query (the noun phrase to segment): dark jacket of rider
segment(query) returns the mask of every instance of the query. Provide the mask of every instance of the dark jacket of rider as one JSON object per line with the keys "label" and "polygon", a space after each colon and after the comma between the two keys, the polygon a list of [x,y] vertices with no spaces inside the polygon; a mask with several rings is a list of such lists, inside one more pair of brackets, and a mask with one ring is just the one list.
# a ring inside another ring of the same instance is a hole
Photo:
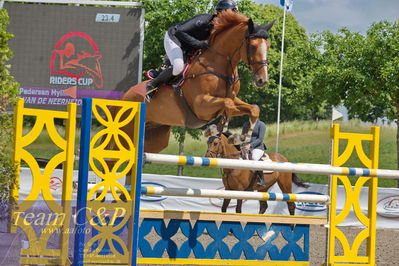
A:
{"label": "dark jacket of rider", "polygon": [[210,35],[211,31],[213,27],[212,21],[216,15],[214,14],[201,14],[195,16],[192,18],[176,24],[172,26],[168,29],[168,33],[170,37],[175,43],[181,47],[184,52],[190,52],[194,49],[199,49],[208,47],[208,39]]}
{"label": "dark jacket of rider", "polygon": [[[258,119],[254,127],[249,144],[250,144],[250,149],[251,151],[255,149],[266,150],[266,147],[263,141],[265,136],[266,131],[266,127],[265,123]],[[242,134],[244,134],[248,132],[250,126],[250,122],[245,122],[243,126]]]}

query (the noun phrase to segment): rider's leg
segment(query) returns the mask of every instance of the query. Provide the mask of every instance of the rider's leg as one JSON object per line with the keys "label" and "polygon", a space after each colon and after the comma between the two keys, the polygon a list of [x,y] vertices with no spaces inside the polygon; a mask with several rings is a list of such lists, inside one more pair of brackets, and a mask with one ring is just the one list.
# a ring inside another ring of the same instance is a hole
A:
{"label": "rider's leg", "polygon": [[151,99],[150,94],[155,91],[158,87],[160,85],[163,83],[167,82],[173,75],[172,76],[172,71],[173,71],[172,67],[168,67],[160,73],[158,75],[156,78],[147,83],[146,90],[146,97],[147,101],[150,101]]}
{"label": "rider's leg", "polygon": [[252,156],[252,160],[256,160],[256,161],[260,160],[260,159],[263,155],[264,154],[264,150],[260,149],[253,149],[251,152]]}
{"label": "rider's leg", "polygon": [[[260,159],[263,155],[264,154],[264,150],[258,149],[254,149],[251,151],[252,159],[252,160],[256,160],[256,161],[260,160]],[[264,171],[256,171],[255,174],[257,176],[258,180],[258,185],[261,186],[265,185],[264,177],[263,172]]]}
{"label": "rider's leg", "polygon": [[167,81],[173,76],[177,76],[183,71],[184,67],[183,51],[169,36],[168,32],[166,32],[164,40],[164,47],[167,55],[173,67],[168,67],[159,74],[156,78],[152,80],[147,84],[146,91],[146,97],[147,101],[150,101],[150,94],[157,89],[158,86]]}
{"label": "rider's leg", "polygon": [[176,76],[180,74],[184,69],[184,61],[183,52],[179,45],[174,42],[169,36],[168,32],[166,32],[164,40],[164,45],[165,51],[173,67],[173,75]]}

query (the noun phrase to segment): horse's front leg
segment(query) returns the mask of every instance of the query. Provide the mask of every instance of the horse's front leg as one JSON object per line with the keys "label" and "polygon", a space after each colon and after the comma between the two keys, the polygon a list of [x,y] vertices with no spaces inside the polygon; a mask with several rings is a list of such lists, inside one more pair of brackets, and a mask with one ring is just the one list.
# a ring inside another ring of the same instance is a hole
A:
{"label": "horse's front leg", "polygon": [[251,123],[254,124],[259,117],[259,108],[258,108],[255,106],[247,103],[243,101],[237,97],[235,97],[233,101],[235,103],[234,104],[239,111],[237,114],[233,113],[232,116],[249,115]]}
{"label": "horse's front leg", "polygon": [[242,213],[242,203],[243,201],[241,199],[237,199],[236,213]]}
{"label": "horse's front leg", "polygon": [[197,97],[193,104],[193,110],[199,119],[204,120],[209,120],[215,117],[220,115],[225,114],[227,119],[231,117],[240,115],[240,110],[236,106],[233,99],[228,98],[216,97],[209,95],[202,95],[201,97]]}
{"label": "horse's front leg", "polygon": [[260,205],[259,214],[264,214],[266,211],[268,207],[268,205],[267,201],[259,201]]}
{"label": "horse's front leg", "polygon": [[221,211],[225,213],[227,210],[227,208],[231,200],[232,199],[224,199]]}

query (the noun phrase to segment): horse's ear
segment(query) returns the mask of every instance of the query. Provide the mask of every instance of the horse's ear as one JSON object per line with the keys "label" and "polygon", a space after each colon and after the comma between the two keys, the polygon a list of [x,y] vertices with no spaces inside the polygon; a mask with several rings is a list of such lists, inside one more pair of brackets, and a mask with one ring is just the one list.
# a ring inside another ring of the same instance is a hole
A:
{"label": "horse's ear", "polygon": [[228,138],[228,144],[239,145],[243,143],[243,141],[241,139],[241,135],[237,133],[234,134],[229,137]]}
{"label": "horse's ear", "polygon": [[248,20],[248,30],[249,34],[253,33],[254,31],[254,24],[251,18]]}
{"label": "horse's ear", "polygon": [[216,136],[219,132],[216,125],[214,124],[211,125],[205,130],[204,135],[206,137]]}
{"label": "horse's ear", "polygon": [[264,28],[267,32],[268,31],[271,29],[275,22],[275,20],[272,21],[272,22],[264,26]]}

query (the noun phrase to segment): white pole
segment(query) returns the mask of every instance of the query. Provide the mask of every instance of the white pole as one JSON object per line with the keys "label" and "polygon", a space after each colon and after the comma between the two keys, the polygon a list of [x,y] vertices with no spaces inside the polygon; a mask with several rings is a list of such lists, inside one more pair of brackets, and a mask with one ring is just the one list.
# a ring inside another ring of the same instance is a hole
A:
{"label": "white pole", "polygon": [[330,165],[322,164],[297,163],[283,162],[272,162],[245,160],[210,158],[200,157],[182,156],[159,154],[149,153],[145,153],[145,162],[148,163],[167,164],[174,165],[184,165],[213,167],[220,168],[237,169],[260,170],[301,173],[328,175],[364,176],[377,177],[382,178],[399,179],[399,170],[375,169],[344,167],[335,167]]}
{"label": "white pole", "polygon": [[[190,197],[215,198],[233,199],[254,200],[268,200],[277,201],[300,202],[323,203],[329,204],[330,197],[327,195],[300,194],[284,193],[253,192],[243,191],[217,190],[205,189],[180,188],[168,187],[159,187],[141,186],[141,193],[147,195],[158,195],[169,196]],[[99,184],[88,184],[88,190],[92,189]],[[99,186],[96,192],[103,192],[104,187]],[[122,191],[116,187],[114,189],[116,193],[120,193]],[[131,187],[129,186],[124,186],[126,190],[130,191]],[[111,189],[109,186],[107,193],[111,193]]]}
{"label": "white pole", "polygon": [[269,200],[278,201],[301,202],[324,203],[328,203],[330,199],[327,195],[299,194],[274,193],[260,192],[235,191],[223,190],[200,189],[184,188],[158,187],[142,187],[142,194],[149,195],[177,196],[182,197],[190,197],[213,198],[235,199],[256,200]]}
{"label": "white pole", "polygon": [[282,86],[283,66],[284,48],[285,30],[286,10],[287,9],[285,0],[284,3],[283,21],[282,38],[281,50],[280,67],[279,85],[278,96],[278,101],[277,120],[276,139],[276,149],[275,147],[276,153],[278,153],[279,135],[280,116],[281,102],[281,90]]}

